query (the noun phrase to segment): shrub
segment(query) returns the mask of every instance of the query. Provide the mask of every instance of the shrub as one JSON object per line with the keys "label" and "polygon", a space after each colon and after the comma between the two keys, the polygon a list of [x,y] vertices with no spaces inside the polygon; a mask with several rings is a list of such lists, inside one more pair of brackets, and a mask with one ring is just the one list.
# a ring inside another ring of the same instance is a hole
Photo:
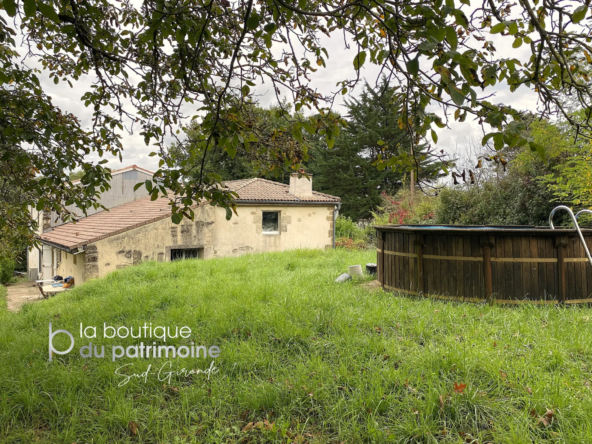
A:
{"label": "shrub", "polygon": [[337,248],[344,248],[348,250],[363,250],[367,248],[366,241],[361,239],[355,240],[345,237],[340,237],[342,238],[337,238],[335,244]]}
{"label": "shrub", "polygon": [[557,204],[552,202],[552,193],[535,178],[511,173],[499,181],[489,181],[479,187],[457,188],[445,188],[440,194],[436,223],[441,224],[482,225],[547,225],[547,219],[551,209]]}
{"label": "shrub", "polygon": [[358,224],[348,217],[339,216],[336,221],[336,238],[346,238],[357,241],[361,240],[365,242],[367,241],[367,236],[365,230],[358,225]]}
{"label": "shrub", "polygon": [[12,281],[16,264],[14,260],[7,258],[0,258],[0,284],[4,285]]}

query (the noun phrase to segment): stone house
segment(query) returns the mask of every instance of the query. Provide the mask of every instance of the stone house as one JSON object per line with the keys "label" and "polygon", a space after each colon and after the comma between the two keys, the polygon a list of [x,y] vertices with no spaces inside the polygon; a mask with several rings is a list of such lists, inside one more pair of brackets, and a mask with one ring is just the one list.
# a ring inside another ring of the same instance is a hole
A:
{"label": "stone house", "polygon": [[81,219],[76,223],[68,223],[48,228],[38,237],[43,246],[43,275],[74,276],[77,285],[89,279],[103,276],[112,271],[146,261],[168,261],[186,258],[205,259],[251,253],[304,248],[334,248],[334,224],[340,204],[340,198],[312,191],[312,180],[292,174],[289,185],[258,178],[230,181],[224,184],[239,195],[236,200],[238,217],[234,214],[231,220],[226,220],[225,209],[204,203],[196,206],[194,221],[184,219],[178,226],[172,222],[168,198],[160,198],[154,201],[145,196],[124,203]]}

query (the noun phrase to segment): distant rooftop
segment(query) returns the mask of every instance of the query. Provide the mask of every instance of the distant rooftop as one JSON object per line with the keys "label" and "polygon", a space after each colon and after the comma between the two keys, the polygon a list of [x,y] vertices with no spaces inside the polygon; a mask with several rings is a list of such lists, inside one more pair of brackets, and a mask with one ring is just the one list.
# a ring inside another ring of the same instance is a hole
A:
{"label": "distant rooftop", "polygon": [[[154,172],[148,170],[143,168],[136,165],[133,165],[119,169],[113,170],[111,172],[111,176],[121,174],[130,171],[140,171],[150,175],[154,175]],[[72,183],[79,183],[81,179],[76,179],[78,180],[73,180]]]}

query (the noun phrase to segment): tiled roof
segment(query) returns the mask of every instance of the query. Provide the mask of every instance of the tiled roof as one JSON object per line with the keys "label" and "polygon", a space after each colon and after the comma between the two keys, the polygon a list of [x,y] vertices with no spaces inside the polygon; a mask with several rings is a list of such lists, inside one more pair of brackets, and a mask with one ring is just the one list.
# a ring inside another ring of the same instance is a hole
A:
{"label": "tiled roof", "polygon": [[57,227],[42,234],[39,240],[73,249],[94,242],[107,237],[163,219],[170,216],[169,198],[162,198],[152,201],[147,197],[133,202],[115,207],[107,211],[103,211],[81,219],[76,223],[71,222]]}
{"label": "tiled roof", "polygon": [[317,202],[338,203],[341,198],[330,195],[314,191],[311,196],[297,196],[290,193],[290,186],[288,185],[260,178],[254,178],[252,179],[246,179],[229,181],[223,182],[227,187],[238,194],[237,202],[255,202],[259,201],[272,202]]}

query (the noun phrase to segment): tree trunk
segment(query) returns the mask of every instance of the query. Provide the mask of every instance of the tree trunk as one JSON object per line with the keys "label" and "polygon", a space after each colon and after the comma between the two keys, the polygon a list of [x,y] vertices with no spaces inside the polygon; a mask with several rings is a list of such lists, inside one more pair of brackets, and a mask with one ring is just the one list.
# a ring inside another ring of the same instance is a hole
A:
{"label": "tree trunk", "polygon": [[414,199],[415,185],[414,171],[411,171],[410,176],[410,201],[412,205]]}

